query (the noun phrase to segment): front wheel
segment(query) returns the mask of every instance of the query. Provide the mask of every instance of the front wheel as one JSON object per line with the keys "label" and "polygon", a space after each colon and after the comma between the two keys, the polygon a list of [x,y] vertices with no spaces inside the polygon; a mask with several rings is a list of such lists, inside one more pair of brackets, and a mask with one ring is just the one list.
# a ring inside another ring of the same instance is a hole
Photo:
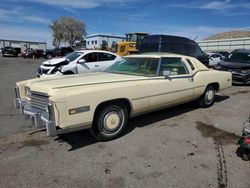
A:
{"label": "front wheel", "polygon": [[121,103],[116,103],[118,104],[110,104],[106,105],[97,111],[95,117],[91,130],[92,135],[97,139],[101,141],[110,140],[119,137],[124,130],[127,124],[128,120],[128,111],[125,105]]}
{"label": "front wheel", "polygon": [[207,87],[204,93],[201,97],[199,101],[199,106],[203,108],[206,108],[212,106],[214,102],[215,94],[215,90],[213,86],[211,85],[207,86]]}

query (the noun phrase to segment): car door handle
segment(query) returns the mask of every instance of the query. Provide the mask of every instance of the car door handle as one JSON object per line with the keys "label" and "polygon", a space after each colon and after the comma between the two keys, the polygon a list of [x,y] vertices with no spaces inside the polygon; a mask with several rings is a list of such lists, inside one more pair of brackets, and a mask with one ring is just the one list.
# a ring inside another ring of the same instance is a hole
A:
{"label": "car door handle", "polygon": [[192,78],[187,79],[191,82],[195,81],[194,80],[193,76]]}
{"label": "car door handle", "polygon": [[99,65],[95,65],[95,67],[99,67]]}

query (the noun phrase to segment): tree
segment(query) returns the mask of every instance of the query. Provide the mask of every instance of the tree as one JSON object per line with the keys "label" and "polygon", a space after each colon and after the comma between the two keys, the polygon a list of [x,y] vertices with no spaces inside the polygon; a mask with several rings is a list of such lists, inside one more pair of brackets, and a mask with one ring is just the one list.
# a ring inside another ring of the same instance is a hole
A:
{"label": "tree", "polygon": [[73,46],[74,45],[76,41],[82,41],[83,39],[83,34],[85,37],[86,33],[86,28],[85,24],[81,21],[70,17],[62,17],[57,20],[53,20],[51,24],[48,26],[52,29],[53,35],[53,44],[54,46],[58,46],[60,45],[62,41],[67,42],[68,42],[70,46]]}
{"label": "tree", "polygon": [[61,42],[64,40],[63,36],[63,32],[61,27],[61,23],[60,25],[59,21],[55,20],[53,20],[50,26],[51,30],[52,28],[53,36],[53,45],[57,47],[60,46]]}

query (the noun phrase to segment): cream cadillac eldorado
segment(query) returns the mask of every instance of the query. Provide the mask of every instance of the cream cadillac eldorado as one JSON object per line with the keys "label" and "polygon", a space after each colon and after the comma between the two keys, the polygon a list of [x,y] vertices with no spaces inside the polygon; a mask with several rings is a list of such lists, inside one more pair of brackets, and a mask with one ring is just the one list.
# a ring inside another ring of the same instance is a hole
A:
{"label": "cream cadillac eldorado", "polygon": [[47,136],[52,136],[77,130],[89,128],[94,136],[100,140],[108,140],[113,139],[121,135],[127,125],[128,118],[153,111],[191,101],[197,101],[201,107],[210,107],[214,102],[215,92],[231,87],[232,83],[232,76],[230,72],[217,71],[209,69],[196,59],[191,57],[173,54],[163,53],[147,53],[149,54],[133,55],[125,57],[114,64],[103,72],[78,75],[70,75],[62,77],[55,77],[29,80],[17,82],[15,90],[16,92],[15,107],[20,108],[23,114],[32,118],[36,127],[46,126]]}

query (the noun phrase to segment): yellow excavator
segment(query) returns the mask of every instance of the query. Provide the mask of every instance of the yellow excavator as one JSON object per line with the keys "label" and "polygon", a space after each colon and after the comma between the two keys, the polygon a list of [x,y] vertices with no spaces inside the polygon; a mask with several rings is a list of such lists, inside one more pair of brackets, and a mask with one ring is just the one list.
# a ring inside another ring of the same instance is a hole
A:
{"label": "yellow excavator", "polygon": [[117,45],[116,50],[116,54],[120,55],[118,56],[123,56],[131,54],[137,53],[140,47],[142,41],[145,36],[150,35],[147,33],[139,32],[136,32],[132,33],[127,33],[126,36],[126,41],[124,42],[119,42]]}

